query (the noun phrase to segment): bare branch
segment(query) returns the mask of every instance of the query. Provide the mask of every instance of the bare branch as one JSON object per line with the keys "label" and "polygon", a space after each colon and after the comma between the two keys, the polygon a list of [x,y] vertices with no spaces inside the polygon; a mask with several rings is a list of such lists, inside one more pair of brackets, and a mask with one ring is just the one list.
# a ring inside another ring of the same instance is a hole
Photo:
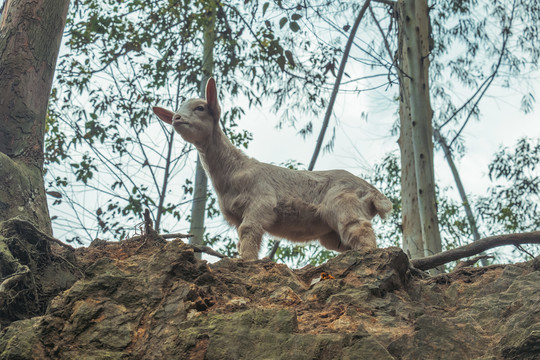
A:
{"label": "bare branch", "polygon": [[494,258],[493,256],[485,255],[480,255],[482,256],[477,256],[471,259],[465,261],[461,261],[458,263],[453,271],[454,272],[459,269],[466,267],[472,266],[481,260],[484,261],[487,259]]}
{"label": "bare branch", "polygon": [[397,1],[387,0],[372,0],[375,2],[380,3],[394,7],[397,3]]}
{"label": "bare branch", "polygon": [[[504,57],[506,54],[508,42],[512,32],[502,30],[503,40],[499,57],[492,73],[480,86],[474,94],[441,125],[438,128],[439,130],[446,125],[460,112],[478,95],[478,97],[471,109],[466,119],[457,133],[451,141],[448,148],[451,148],[453,144],[460,135],[472,116],[474,110],[477,106],[498,74]],[[516,5],[514,1],[508,27],[507,29],[511,28],[514,17],[514,13]]]}
{"label": "bare branch", "polygon": [[[170,239],[185,238],[189,238],[193,236],[194,235],[188,234],[178,233],[174,233],[172,234],[159,234],[160,237],[164,239]],[[145,234],[143,235],[137,235],[132,237],[125,240],[123,241],[137,241],[142,239],[147,235]]]}
{"label": "bare branch", "polygon": [[174,233],[170,234],[161,234],[160,236],[164,238],[164,239],[168,239],[185,238],[189,238],[193,236],[194,235],[189,234],[177,233]]}
{"label": "bare branch", "polygon": [[390,77],[391,73],[390,71],[392,66],[396,68],[399,73],[398,76],[400,75],[407,78],[411,79],[411,77],[402,70],[397,62],[397,56],[393,56],[387,37],[382,28],[370,5],[370,13],[384,41],[385,48],[391,61],[388,76],[389,83],[393,83],[392,82]]}
{"label": "bare branch", "polygon": [[345,47],[340,65],[334,86],[327,109],[313,155],[309,165],[308,170],[313,170],[314,166],[319,154],[327,127],[333,110],[333,106],[335,102],[341,81],[352,44],[361,20],[369,6],[370,0],[366,0],[356,19],[349,36],[347,43]]}

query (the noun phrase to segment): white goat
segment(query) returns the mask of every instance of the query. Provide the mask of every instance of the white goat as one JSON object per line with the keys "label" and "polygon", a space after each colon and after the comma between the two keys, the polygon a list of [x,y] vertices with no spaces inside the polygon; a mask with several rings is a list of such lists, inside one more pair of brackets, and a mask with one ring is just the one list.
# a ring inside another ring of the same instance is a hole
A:
{"label": "white goat", "polygon": [[318,171],[297,171],[260,162],[247,156],[234,146],[222,131],[219,124],[220,111],[215,80],[211,77],[206,84],[206,99],[190,99],[183,103],[176,113],[159,107],[153,107],[154,113],[163,121],[172,125],[185,141],[195,144],[205,169],[212,182],[218,197],[220,208],[226,220],[237,228],[239,237],[238,249],[241,257],[246,260],[254,260],[258,258],[262,237],[265,232],[294,241],[303,242],[318,239],[323,246],[331,250],[344,251],[351,249],[376,249],[376,242],[370,221],[377,213],[383,218],[392,210],[392,203],[372,185],[344,170]]}

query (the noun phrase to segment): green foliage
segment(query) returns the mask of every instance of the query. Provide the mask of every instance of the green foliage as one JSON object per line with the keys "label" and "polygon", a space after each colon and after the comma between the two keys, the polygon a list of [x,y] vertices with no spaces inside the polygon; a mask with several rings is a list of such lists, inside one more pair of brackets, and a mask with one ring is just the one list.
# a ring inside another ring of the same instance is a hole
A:
{"label": "green foliage", "polygon": [[492,183],[488,191],[488,195],[479,199],[477,206],[479,212],[490,231],[494,235],[504,233],[535,231],[540,228],[540,176],[539,172],[540,166],[540,140],[523,138],[519,140],[514,148],[503,148],[496,154],[489,166],[489,176]]}
{"label": "green foliage", "polygon": [[393,204],[393,211],[388,215],[387,219],[381,222],[378,217],[373,220],[374,227],[379,231],[376,231],[379,246],[401,246],[401,194],[401,170],[399,157],[394,152],[386,155],[382,162],[375,165],[373,171],[366,175],[366,180],[371,183],[389,199]]}
{"label": "green foliage", "polygon": [[528,86],[531,80],[528,74],[539,67],[540,51],[538,33],[540,29],[540,2],[533,0],[518,0],[499,2],[480,2],[476,0],[448,0],[436,2],[430,14],[432,22],[434,43],[432,52],[431,75],[432,106],[434,110],[434,124],[441,129],[445,128],[445,137],[451,139],[450,146],[463,153],[464,145],[460,137],[463,130],[471,119],[480,119],[481,115],[479,105],[491,88],[510,89],[521,94],[521,108],[526,113],[531,111],[535,99]]}

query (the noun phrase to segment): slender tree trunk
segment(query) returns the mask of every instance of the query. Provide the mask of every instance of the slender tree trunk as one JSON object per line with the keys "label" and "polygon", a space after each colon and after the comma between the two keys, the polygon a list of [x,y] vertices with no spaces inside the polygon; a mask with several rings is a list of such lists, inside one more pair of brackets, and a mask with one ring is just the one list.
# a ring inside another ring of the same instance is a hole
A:
{"label": "slender tree trunk", "polygon": [[474,215],[464,188],[458,171],[452,158],[452,155],[450,149],[447,144],[445,139],[441,135],[437,129],[434,133],[436,141],[440,144],[442,148],[453,176],[467,217],[473,236],[474,241],[481,239],[476,224],[475,216]]}
{"label": "slender tree trunk", "polygon": [[[204,244],[205,219],[207,196],[207,188],[208,180],[199,156],[197,155],[196,170],[193,197],[190,234],[194,236],[190,238],[190,243],[200,245]],[[214,69],[213,51],[215,42],[215,27],[217,7],[215,1],[208,1],[208,23],[204,33],[203,56],[202,71],[203,75],[201,79],[200,94],[201,99],[205,97],[205,89],[208,78],[212,76]],[[200,258],[201,254],[197,252],[196,256]]]}
{"label": "slender tree trunk", "polygon": [[309,165],[308,170],[313,170],[320,151],[329,122],[337,96],[348,58],[357,30],[364,15],[370,4],[370,0],[366,0],[357,17],[349,35],[342,57],[330,99],[326,111],[313,155]]}
{"label": "slender tree trunk", "polygon": [[48,210],[43,177],[45,123],[48,100],[52,85],[53,77],[69,4],[69,0],[48,1],[44,0],[7,0],[0,21],[0,210],[0,220],[5,220],[17,216],[23,217],[35,223],[39,229],[48,234],[53,234]]}
{"label": "slender tree trunk", "polygon": [[[423,246],[424,256],[432,255],[441,251],[441,242],[437,216],[433,158],[432,123],[432,113],[430,102],[428,74],[429,64],[429,22],[428,5],[426,0],[398,0],[400,33],[400,61],[401,67],[404,72],[401,97],[402,109],[400,145],[402,153],[402,173],[403,183],[402,196],[405,201],[411,201],[403,210],[404,226],[404,245],[412,256],[421,254],[416,250],[421,248],[420,241]],[[411,176],[415,176],[416,188],[413,193],[413,182]],[[413,201],[415,195],[417,199],[417,204]]]}
{"label": "slender tree trunk", "polygon": [[[473,241],[477,241],[481,238],[476,224],[476,219],[470,204],[459,174],[452,157],[451,151],[444,137],[440,133],[438,129],[434,129],[434,137],[437,142],[441,145],[456,184],[467,218],[470,227],[473,235]],[[488,264],[487,260],[483,257],[480,261],[483,266],[487,266]]]}
{"label": "slender tree trunk", "polygon": [[166,160],[166,164],[163,177],[163,181],[160,193],[159,194],[159,200],[157,210],[157,215],[155,223],[155,231],[159,233],[161,226],[161,220],[163,215],[163,211],[164,203],[166,197],[168,184],[170,179],[170,170],[172,155],[172,151],[174,144],[174,136],[175,132],[173,128],[170,132],[168,142],[168,148]]}
{"label": "slender tree trunk", "polygon": [[[420,215],[418,209],[417,183],[416,180],[413,143],[412,145],[412,135],[411,118],[409,101],[410,99],[408,82],[401,81],[400,112],[400,119],[401,119],[399,144],[401,153],[401,188],[402,210],[402,235],[403,249],[411,259],[420,258],[424,256],[424,244],[422,235]],[[402,66],[403,71],[407,74],[408,66],[405,62]]]}

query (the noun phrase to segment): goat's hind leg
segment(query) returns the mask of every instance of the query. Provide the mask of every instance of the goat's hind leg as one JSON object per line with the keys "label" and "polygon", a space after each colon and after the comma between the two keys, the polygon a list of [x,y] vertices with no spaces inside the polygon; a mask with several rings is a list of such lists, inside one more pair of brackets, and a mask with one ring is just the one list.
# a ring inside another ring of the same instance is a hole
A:
{"label": "goat's hind leg", "polygon": [[355,250],[368,250],[377,248],[376,238],[372,228],[371,221],[360,218],[348,219],[339,224],[339,228],[341,236],[345,243]]}
{"label": "goat's hind leg", "polygon": [[341,252],[343,252],[351,249],[351,247],[342,242],[340,236],[335,232],[333,231],[320,237],[319,241],[321,245],[325,247],[326,249]]}
{"label": "goat's hind leg", "polygon": [[363,200],[358,198],[354,193],[341,194],[341,195],[328,203],[325,209],[325,217],[329,223],[339,235],[344,244],[354,250],[365,250],[377,248],[375,235],[370,221],[371,217],[366,215],[366,205]]}
{"label": "goat's hind leg", "polygon": [[257,260],[264,232],[263,228],[261,225],[254,222],[243,221],[238,228],[239,241],[238,246],[239,253],[241,258],[245,260]]}

